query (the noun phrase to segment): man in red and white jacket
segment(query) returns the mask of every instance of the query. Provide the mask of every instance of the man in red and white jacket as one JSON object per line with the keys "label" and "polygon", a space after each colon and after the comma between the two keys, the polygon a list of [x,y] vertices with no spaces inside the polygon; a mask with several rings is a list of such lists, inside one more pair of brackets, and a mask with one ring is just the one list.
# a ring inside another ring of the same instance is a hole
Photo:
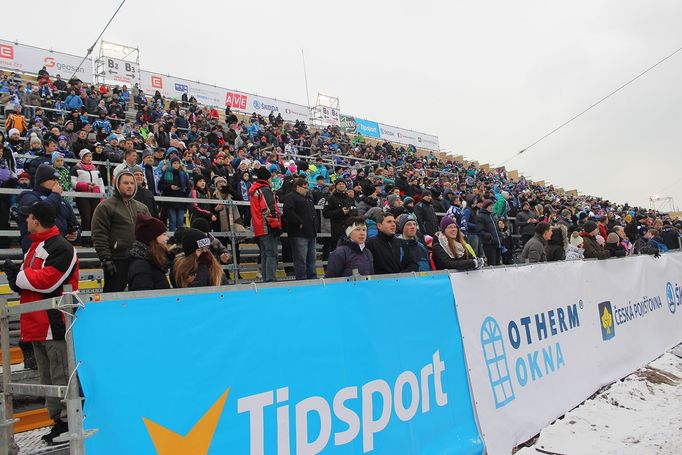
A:
{"label": "man in red and white jacket", "polygon": [[[63,286],[69,283],[74,291],[78,289],[79,271],[79,263],[75,249],[60,233],[55,224],[56,212],[52,205],[43,201],[39,201],[29,206],[22,207],[22,213],[27,216],[27,224],[31,245],[20,268],[9,260],[5,262],[4,267],[11,288],[20,294],[20,303],[24,304],[61,295]],[[45,310],[22,314],[20,320],[21,341],[32,343],[42,384],[59,385],[67,385],[68,376],[67,353],[65,338],[66,327],[63,313],[58,310]],[[49,443],[57,436],[68,430],[65,407],[58,398],[46,398],[49,415],[56,422],[50,433],[42,438]]]}

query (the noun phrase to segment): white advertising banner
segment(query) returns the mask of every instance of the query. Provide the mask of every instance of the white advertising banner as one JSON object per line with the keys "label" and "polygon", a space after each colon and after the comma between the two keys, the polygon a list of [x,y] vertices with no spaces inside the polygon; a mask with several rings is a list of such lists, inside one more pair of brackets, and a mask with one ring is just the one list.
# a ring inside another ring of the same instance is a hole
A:
{"label": "white advertising banner", "polygon": [[422,148],[432,150],[439,150],[439,140],[437,136],[430,135],[409,130],[382,124],[379,124],[380,130],[380,138],[386,140],[406,145],[413,145],[418,148]]}
{"label": "white advertising banner", "polygon": [[194,96],[200,104],[211,106],[225,106],[225,89],[189,80],[147,71],[141,69],[140,74],[140,88],[147,94],[153,95],[158,90],[163,96],[179,100],[184,92],[190,96]]}
{"label": "white advertising banner", "polygon": [[680,307],[682,275],[682,253],[671,253],[656,259],[646,256],[600,261],[565,262],[452,274],[451,279],[464,346],[473,398],[480,429],[488,454],[509,454],[514,446],[527,440],[603,386],[631,373],[682,340],[682,311]]}
{"label": "white advertising banner", "polygon": [[180,99],[183,93],[187,93],[189,97],[194,96],[200,104],[219,107],[231,106],[232,110],[249,114],[255,112],[267,117],[272,111],[276,117],[280,113],[283,119],[289,121],[301,120],[307,122],[311,119],[308,107],[271,98],[255,95],[197,82],[142,70],[140,73],[141,77],[140,86],[145,93],[152,94],[158,90],[163,96]]}
{"label": "white advertising banner", "polygon": [[[60,74],[65,80],[72,76],[83,59],[82,57],[21,44],[16,44],[12,42],[4,40],[0,40],[0,68],[16,71],[26,72],[36,74],[44,65],[52,77]],[[85,82],[92,82],[93,78],[93,66],[90,59],[85,59],[75,75]]]}
{"label": "white advertising banner", "polygon": [[109,57],[103,57],[104,69],[104,77],[106,82],[119,85],[122,84],[126,85],[130,87],[134,84],[140,82],[139,65],[135,62],[131,62]]}
{"label": "white advertising banner", "polygon": [[595,275],[590,274],[586,278],[590,286],[590,304],[598,315],[598,361],[602,386],[625,376],[645,365],[668,349],[682,341],[682,253],[666,253],[657,259],[650,256],[634,257],[591,265],[591,270],[598,266],[602,269]]}

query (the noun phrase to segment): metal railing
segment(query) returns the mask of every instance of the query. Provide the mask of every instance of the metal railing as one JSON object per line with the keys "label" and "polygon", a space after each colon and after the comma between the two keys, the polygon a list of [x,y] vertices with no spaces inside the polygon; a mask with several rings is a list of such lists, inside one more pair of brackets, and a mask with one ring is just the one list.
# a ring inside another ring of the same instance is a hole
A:
{"label": "metal railing", "polygon": [[[83,399],[80,395],[80,385],[77,373],[78,365],[76,361],[72,326],[76,320],[75,311],[81,304],[77,293],[72,292],[71,286],[66,285],[62,296],[9,307],[5,296],[0,296],[0,340],[2,344],[2,379],[3,387],[0,406],[0,455],[16,454],[18,449],[14,440],[13,424],[17,421],[14,417],[12,395],[19,394],[41,397],[57,398],[65,402],[67,413],[68,433],[55,438],[55,442],[69,442],[70,455],[85,455],[84,440],[98,430],[84,431],[82,407]],[[57,310],[64,314],[66,328],[65,337],[68,379],[67,384],[54,385],[21,383],[11,380],[9,317],[45,310]]]}

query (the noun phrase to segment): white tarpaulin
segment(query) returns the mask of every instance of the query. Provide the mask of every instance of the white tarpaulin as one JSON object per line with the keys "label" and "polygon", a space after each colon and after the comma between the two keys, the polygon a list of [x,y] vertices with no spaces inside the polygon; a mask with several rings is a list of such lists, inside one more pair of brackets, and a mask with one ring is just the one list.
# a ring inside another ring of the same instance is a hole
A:
{"label": "white tarpaulin", "polygon": [[180,99],[183,93],[187,93],[189,97],[194,96],[200,104],[219,107],[224,107],[229,104],[233,111],[249,114],[255,112],[267,117],[272,111],[276,117],[280,113],[283,119],[290,121],[301,120],[306,122],[310,120],[309,109],[305,106],[256,95],[241,92],[211,85],[142,70],[140,86],[145,93],[152,94],[158,90],[163,96]]}
{"label": "white tarpaulin", "polygon": [[[37,74],[44,65],[52,77],[60,74],[65,80],[73,75],[83,58],[73,55],[25,45],[19,44],[4,40],[0,40],[0,68]],[[92,82],[93,78],[93,67],[90,59],[85,59],[76,73],[77,77],[85,82]]]}
{"label": "white tarpaulin", "polygon": [[131,88],[133,84],[140,82],[139,66],[136,62],[126,61],[109,57],[103,57],[104,69],[103,69],[105,81],[108,83],[118,84],[116,85],[124,84]]}
{"label": "white tarpaulin", "polygon": [[680,286],[676,283],[682,283],[682,253],[671,253],[656,259],[650,256],[604,261],[566,262],[453,274],[451,279],[464,345],[473,397],[481,433],[489,455],[509,454],[514,446],[529,439],[550,423],[587,398],[600,387],[632,372],[682,340],[682,309],[680,305]]}
{"label": "white tarpaulin", "polygon": [[380,138],[389,141],[407,145],[413,145],[418,148],[422,148],[432,150],[439,150],[439,141],[437,136],[430,135],[392,126],[380,124]]}

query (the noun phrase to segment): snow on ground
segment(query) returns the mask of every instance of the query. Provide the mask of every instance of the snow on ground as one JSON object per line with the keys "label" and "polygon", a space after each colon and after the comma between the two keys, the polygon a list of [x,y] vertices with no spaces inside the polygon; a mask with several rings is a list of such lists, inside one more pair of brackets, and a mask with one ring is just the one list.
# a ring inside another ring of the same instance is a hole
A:
{"label": "snow on ground", "polygon": [[682,358],[670,353],[666,353],[645,367],[606,388],[543,430],[533,446],[520,449],[515,455],[555,454],[560,455],[682,455]]}

